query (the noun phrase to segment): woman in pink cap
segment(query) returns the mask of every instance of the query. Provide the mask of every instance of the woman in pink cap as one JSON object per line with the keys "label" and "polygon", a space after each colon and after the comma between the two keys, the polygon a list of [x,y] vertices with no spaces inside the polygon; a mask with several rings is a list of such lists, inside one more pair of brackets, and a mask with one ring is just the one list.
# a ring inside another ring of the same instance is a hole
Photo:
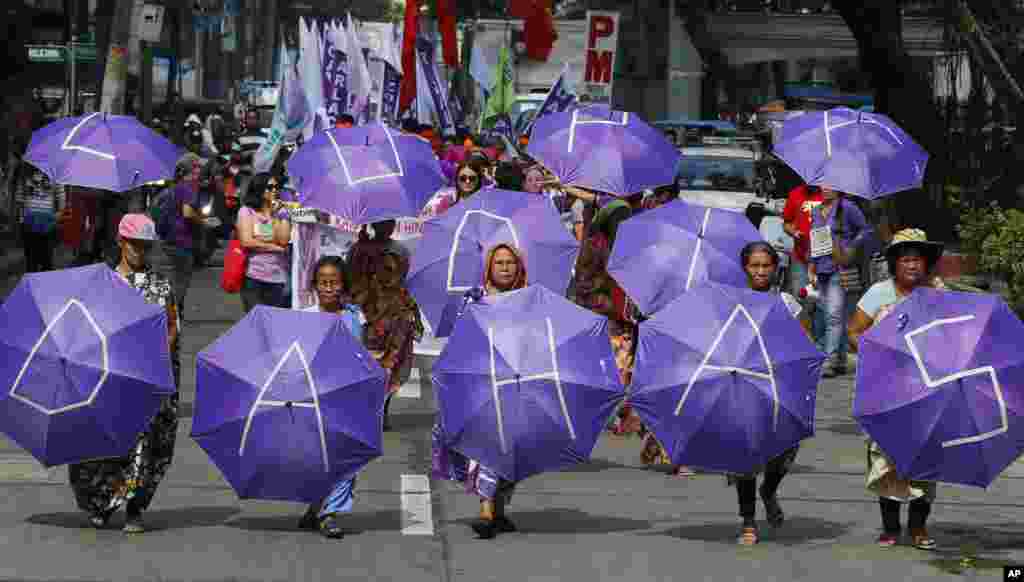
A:
{"label": "woman in pink cap", "polygon": [[[147,432],[140,435],[135,447],[128,457],[84,462],[69,465],[69,478],[78,506],[89,514],[90,522],[96,529],[105,527],[110,517],[123,505],[126,510],[126,520],[123,531],[129,534],[143,533],[145,529],[141,515],[151,502],[156,489],[169,467],[173,457],[178,420],[178,395],[176,393],[163,401]],[[167,311],[168,337],[176,387],[180,381],[180,362],[177,349],[178,321],[176,305],[169,280],[151,269],[147,259],[148,252],[158,238],[153,221],[143,214],[126,214],[121,220],[118,231],[119,258],[112,267],[127,283],[139,291],[147,302],[163,306]]]}

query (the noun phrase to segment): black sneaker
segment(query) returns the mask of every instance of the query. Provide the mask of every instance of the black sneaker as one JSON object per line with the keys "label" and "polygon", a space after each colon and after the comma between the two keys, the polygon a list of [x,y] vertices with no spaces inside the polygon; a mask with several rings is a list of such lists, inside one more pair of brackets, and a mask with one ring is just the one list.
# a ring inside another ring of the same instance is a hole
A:
{"label": "black sneaker", "polygon": [[472,524],[471,526],[473,530],[479,537],[479,539],[493,539],[496,535],[498,528],[495,520],[486,520],[480,519]]}

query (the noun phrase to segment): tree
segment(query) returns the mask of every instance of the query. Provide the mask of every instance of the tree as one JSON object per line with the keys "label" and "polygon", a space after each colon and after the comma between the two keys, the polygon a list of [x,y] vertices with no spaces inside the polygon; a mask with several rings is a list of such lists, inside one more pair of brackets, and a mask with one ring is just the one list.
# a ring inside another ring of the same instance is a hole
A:
{"label": "tree", "polygon": [[[901,3],[893,0],[836,0],[833,4],[849,28],[857,43],[861,68],[870,78],[874,96],[875,111],[889,116],[929,152],[931,162],[927,166],[926,184],[942,184],[945,180],[946,141],[943,129],[945,125],[935,104],[933,86],[928,74],[917,69],[904,45],[903,39]],[[931,200],[931,204],[922,204],[921,195],[893,196],[891,209],[900,217],[913,217],[936,236],[951,235],[953,219],[941,194]],[[929,208],[928,212],[922,213],[922,208]]]}

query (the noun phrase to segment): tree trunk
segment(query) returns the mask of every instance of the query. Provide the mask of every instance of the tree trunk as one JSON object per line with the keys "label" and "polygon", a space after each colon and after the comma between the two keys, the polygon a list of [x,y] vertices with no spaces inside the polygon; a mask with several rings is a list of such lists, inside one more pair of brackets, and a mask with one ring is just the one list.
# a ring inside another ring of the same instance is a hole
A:
{"label": "tree trunk", "polygon": [[[944,181],[945,140],[942,131],[944,125],[935,105],[933,87],[928,76],[916,68],[903,43],[900,3],[889,0],[835,0],[834,5],[848,26],[857,43],[862,71],[870,75],[875,102],[875,110],[890,117],[914,138],[930,155],[925,184],[941,185]],[[908,193],[892,197],[897,221],[931,230],[940,237],[950,234],[951,226],[950,214],[943,200],[932,200],[930,204],[922,204],[922,193]],[[915,217],[911,220],[900,220],[900,217]],[[930,212],[921,213],[925,206]]]}

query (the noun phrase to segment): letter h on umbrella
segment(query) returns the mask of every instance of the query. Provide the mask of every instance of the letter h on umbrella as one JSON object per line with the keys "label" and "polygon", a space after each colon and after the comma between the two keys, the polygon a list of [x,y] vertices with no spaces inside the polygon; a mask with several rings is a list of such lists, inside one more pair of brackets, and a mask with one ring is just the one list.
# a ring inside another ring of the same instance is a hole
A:
{"label": "letter h on umbrella", "polygon": [[498,380],[495,354],[494,327],[488,327],[489,350],[492,387],[492,393],[494,401],[498,431],[502,454],[508,453],[500,396],[500,387],[511,384],[519,385],[523,382],[542,380],[550,380],[554,382],[564,420],[572,440],[576,440],[576,435],[572,420],[568,412],[555,349],[553,326],[551,318],[545,318],[548,348],[552,363],[552,371],[523,377],[517,375],[513,378]]}

